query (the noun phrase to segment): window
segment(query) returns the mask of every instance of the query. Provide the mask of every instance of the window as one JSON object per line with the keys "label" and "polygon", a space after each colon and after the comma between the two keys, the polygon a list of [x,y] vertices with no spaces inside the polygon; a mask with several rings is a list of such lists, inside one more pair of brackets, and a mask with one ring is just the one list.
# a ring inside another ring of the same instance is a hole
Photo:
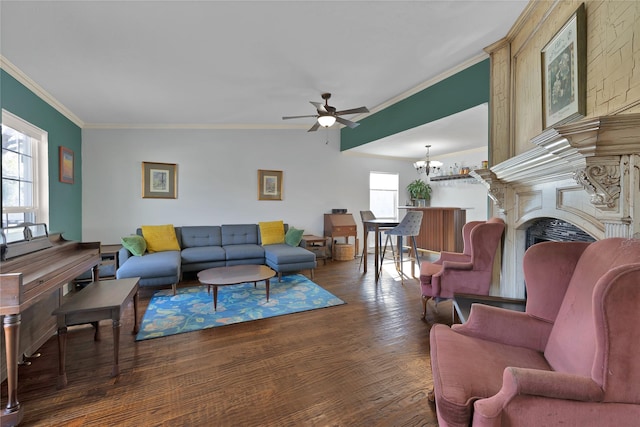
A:
{"label": "window", "polygon": [[47,133],[3,109],[2,114],[2,227],[11,226],[26,222],[38,223],[48,223],[48,172]]}
{"label": "window", "polygon": [[398,194],[399,178],[398,174],[375,172],[370,172],[370,209],[377,218],[385,219],[396,220],[398,216]]}

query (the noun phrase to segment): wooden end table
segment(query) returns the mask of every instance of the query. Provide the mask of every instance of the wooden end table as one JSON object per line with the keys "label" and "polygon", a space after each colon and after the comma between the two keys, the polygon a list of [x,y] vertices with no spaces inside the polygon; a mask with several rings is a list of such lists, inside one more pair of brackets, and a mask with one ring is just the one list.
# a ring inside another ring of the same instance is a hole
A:
{"label": "wooden end table", "polygon": [[[472,304],[477,303],[517,311],[524,312],[526,307],[526,300],[522,299],[516,299],[493,296],[489,296],[466,294],[454,294],[453,302],[454,310],[454,314],[460,321],[460,323],[465,323],[469,316]],[[456,319],[454,318],[454,323]]]}
{"label": "wooden end table", "polygon": [[316,255],[316,260],[322,259],[326,266],[327,252],[328,247],[327,244],[327,238],[314,235],[303,235],[302,237],[303,247],[308,250],[312,252]]}
{"label": "wooden end table", "polygon": [[137,310],[139,277],[115,280],[106,280],[93,282],[80,291],[52,313],[57,316],[58,334],[59,362],[58,389],[67,386],[67,378],[65,368],[65,359],[67,330],[68,326],[92,323],[95,329],[94,338],[95,342],[100,339],[98,321],[107,319],[111,319],[113,323],[114,355],[114,363],[111,374],[112,378],[119,375],[119,355],[120,317],[128,301],[133,300],[134,316],[134,323],[133,334],[138,333],[138,317]]}
{"label": "wooden end table", "polygon": [[265,281],[266,289],[266,300],[269,301],[270,279],[276,275],[275,271],[264,265],[235,265],[237,266],[217,267],[198,272],[198,278],[201,283],[208,285],[208,290],[212,285],[213,289],[213,297],[214,311],[217,310],[217,303],[218,287],[221,286],[235,285],[249,282],[253,282],[254,286],[259,281]]}

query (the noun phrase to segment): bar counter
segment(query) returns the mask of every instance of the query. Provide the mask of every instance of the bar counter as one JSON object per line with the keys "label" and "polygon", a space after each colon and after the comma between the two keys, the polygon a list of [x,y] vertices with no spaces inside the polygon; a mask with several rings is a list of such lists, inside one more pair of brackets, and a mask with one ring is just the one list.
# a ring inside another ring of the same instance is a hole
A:
{"label": "bar counter", "polygon": [[466,221],[466,210],[471,208],[455,207],[431,207],[399,206],[400,209],[415,210],[423,211],[423,217],[419,236],[416,236],[416,242],[419,249],[437,252],[447,251],[454,252],[463,252],[463,242],[462,229]]}

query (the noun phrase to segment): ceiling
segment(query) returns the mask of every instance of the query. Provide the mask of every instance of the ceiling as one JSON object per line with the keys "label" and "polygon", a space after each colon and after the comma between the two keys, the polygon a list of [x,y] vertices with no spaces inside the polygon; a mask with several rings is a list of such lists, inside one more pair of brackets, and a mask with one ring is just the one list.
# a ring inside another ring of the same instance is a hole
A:
{"label": "ceiling", "polygon": [[405,131],[401,133],[392,135],[349,150],[349,152],[378,157],[405,159],[412,162],[426,157],[427,151],[426,145],[430,145],[429,150],[430,157],[436,157],[458,152],[472,150],[487,146],[488,138],[488,105],[485,103],[469,109],[423,125]]}
{"label": "ceiling", "polygon": [[[339,110],[364,106],[374,112],[412,93],[450,71],[483,58],[483,48],[504,37],[527,4],[528,0],[370,1],[192,1],[184,0],[162,1],[0,1],[0,52],[7,66],[14,67],[38,85],[83,127],[171,127],[281,129],[294,128],[305,132],[313,123],[313,118],[282,121],[282,116],[316,114],[309,101],[321,102],[321,92],[332,92],[331,104]],[[407,135],[407,144],[420,154],[399,153],[397,146],[391,155],[410,158],[424,157],[424,138],[410,145],[419,129]],[[384,143],[372,143],[358,150],[366,154],[383,155]]]}

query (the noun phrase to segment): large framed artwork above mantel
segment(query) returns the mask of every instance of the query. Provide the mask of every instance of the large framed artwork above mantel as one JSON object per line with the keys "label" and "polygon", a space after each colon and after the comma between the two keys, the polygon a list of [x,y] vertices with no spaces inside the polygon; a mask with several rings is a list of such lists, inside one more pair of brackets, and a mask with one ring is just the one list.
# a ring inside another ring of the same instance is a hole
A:
{"label": "large framed artwork above mantel", "polygon": [[582,3],[565,24],[554,36],[542,50],[541,55],[542,74],[543,124],[543,130],[554,125],[567,123],[586,116],[586,15],[584,2]]}

